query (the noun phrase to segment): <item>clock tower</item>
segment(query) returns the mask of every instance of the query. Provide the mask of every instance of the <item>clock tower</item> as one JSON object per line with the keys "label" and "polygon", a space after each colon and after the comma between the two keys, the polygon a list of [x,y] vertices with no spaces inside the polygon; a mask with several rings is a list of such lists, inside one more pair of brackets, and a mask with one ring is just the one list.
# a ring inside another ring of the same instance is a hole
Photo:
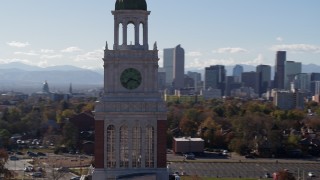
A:
{"label": "clock tower", "polygon": [[[93,173],[93,180],[140,179],[164,180],[168,179],[166,164],[166,106],[158,90],[157,75],[158,77],[158,52],[156,42],[151,50],[149,50],[148,39],[148,17],[151,11],[147,11],[147,5],[145,0],[117,0],[115,4],[115,9],[112,13],[114,17],[114,41],[113,50],[109,49],[107,43],[104,53],[104,94],[96,104],[95,109],[95,169]],[[127,30],[129,25],[134,27],[133,37],[135,42],[127,43],[128,32]]]}

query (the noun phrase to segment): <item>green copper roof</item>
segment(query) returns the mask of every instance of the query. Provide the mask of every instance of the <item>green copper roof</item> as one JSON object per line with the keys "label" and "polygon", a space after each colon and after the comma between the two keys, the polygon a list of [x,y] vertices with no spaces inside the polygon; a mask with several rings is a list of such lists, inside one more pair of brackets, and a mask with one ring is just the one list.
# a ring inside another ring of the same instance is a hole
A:
{"label": "green copper roof", "polygon": [[115,6],[115,10],[147,10],[147,5],[146,0],[117,0]]}

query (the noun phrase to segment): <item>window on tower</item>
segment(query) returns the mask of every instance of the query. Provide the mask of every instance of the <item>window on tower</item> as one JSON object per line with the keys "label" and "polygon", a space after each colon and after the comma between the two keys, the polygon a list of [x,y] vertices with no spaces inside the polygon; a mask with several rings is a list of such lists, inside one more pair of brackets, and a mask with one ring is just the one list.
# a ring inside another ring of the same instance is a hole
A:
{"label": "window on tower", "polygon": [[146,130],[146,134],[145,138],[146,142],[145,151],[145,167],[149,168],[153,168],[154,166],[154,140],[155,142],[154,133],[154,128],[151,126],[147,126]]}
{"label": "window on tower", "polygon": [[121,126],[120,131],[120,166],[121,168],[125,168],[129,167],[129,149],[128,132],[128,127],[124,125],[125,126]]}
{"label": "window on tower", "polygon": [[115,127],[112,125],[111,125],[107,127],[107,136],[106,140],[107,148],[107,168],[115,168],[116,166],[115,149]]}
{"label": "window on tower", "polygon": [[129,24],[128,22],[127,29],[127,45],[135,45],[135,27],[133,23],[134,22],[130,22]]}
{"label": "window on tower", "polygon": [[132,167],[135,168],[139,168],[141,167],[142,151],[141,146],[142,136],[141,131],[141,127],[134,127],[132,131]]}

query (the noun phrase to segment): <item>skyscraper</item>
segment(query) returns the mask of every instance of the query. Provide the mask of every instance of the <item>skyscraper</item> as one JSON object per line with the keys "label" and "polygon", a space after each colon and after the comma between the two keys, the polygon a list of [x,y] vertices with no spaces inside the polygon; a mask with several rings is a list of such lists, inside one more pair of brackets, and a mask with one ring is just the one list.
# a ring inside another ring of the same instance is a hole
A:
{"label": "skyscraper", "polygon": [[259,77],[259,92],[258,92],[260,96],[264,93],[266,93],[268,89],[269,87],[270,89],[271,77],[271,66],[267,65],[258,65],[256,68],[256,72],[258,73]]}
{"label": "skyscraper", "polygon": [[234,82],[239,83],[241,82],[241,76],[244,70],[243,71],[243,66],[239,65],[237,65],[233,68],[233,72]]}
{"label": "skyscraper", "polygon": [[166,84],[170,86],[172,85],[173,79],[173,60],[174,54],[173,56],[174,52],[173,54],[174,49],[172,48],[168,48],[163,50],[163,68],[166,74]]}
{"label": "skyscraper", "polygon": [[285,81],[285,69],[286,55],[286,51],[277,51],[276,56],[275,70],[274,83],[274,88],[280,89],[284,89]]}
{"label": "skyscraper", "polygon": [[[147,11],[147,5],[145,0],[117,0],[115,6],[115,10],[111,12],[114,16],[114,43],[113,50],[109,50],[106,44],[104,56],[104,91],[103,95],[95,105],[95,169],[93,173],[93,180],[120,179],[128,179],[128,177],[135,179],[168,179],[166,157],[166,106],[158,90],[158,50],[155,42],[153,50],[149,50],[148,39],[148,17],[151,11]],[[133,34],[135,39],[134,44],[127,43],[127,25],[133,24],[135,31]],[[123,33],[123,42],[119,42],[119,32]],[[143,42],[138,42],[142,33]],[[124,28],[118,28],[121,23]]]}
{"label": "skyscraper", "polygon": [[244,87],[249,87],[253,89],[256,94],[258,94],[259,90],[259,73],[255,72],[251,71],[253,72],[243,72],[242,75],[242,82]]}
{"label": "skyscraper", "polygon": [[302,66],[301,62],[287,61],[285,63],[285,89],[289,90],[290,88],[290,84],[293,82],[296,75],[302,73]]}
{"label": "skyscraper", "polygon": [[196,92],[198,90],[198,86],[201,82],[201,73],[188,71],[187,74],[188,76],[194,80],[194,86]]}
{"label": "skyscraper", "polygon": [[297,89],[304,92],[309,92],[310,90],[310,74],[304,73],[298,73],[300,74],[296,74],[293,81],[292,80],[293,88],[296,89]]}
{"label": "skyscraper", "polygon": [[168,85],[172,85],[174,89],[178,89],[183,88],[184,82],[184,69],[185,53],[184,49],[179,45],[174,48],[172,48],[164,49],[163,62],[163,68],[165,69],[166,75],[166,81]]}
{"label": "skyscraper", "polygon": [[220,89],[222,93],[223,96],[225,91],[226,72],[225,67],[222,65],[216,65],[214,66],[206,67],[205,70],[204,86],[205,90],[210,89],[208,88],[216,89]]}

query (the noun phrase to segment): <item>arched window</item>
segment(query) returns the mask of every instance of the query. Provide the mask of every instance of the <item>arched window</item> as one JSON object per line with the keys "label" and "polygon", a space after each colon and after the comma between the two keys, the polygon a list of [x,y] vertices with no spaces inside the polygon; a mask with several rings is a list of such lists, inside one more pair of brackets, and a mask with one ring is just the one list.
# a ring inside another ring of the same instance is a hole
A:
{"label": "arched window", "polygon": [[106,137],[107,145],[107,151],[106,149],[107,156],[106,154],[107,162],[107,168],[115,168],[116,166],[116,160],[115,151],[116,153],[115,144],[115,127],[112,125],[111,125],[107,127],[107,139]]}
{"label": "arched window", "polygon": [[129,167],[129,147],[128,134],[128,130],[127,126],[123,125],[125,126],[121,126],[120,131],[120,154],[119,152],[120,158],[120,166],[121,168],[125,168]]}
{"label": "arched window", "polygon": [[127,26],[127,45],[134,45],[135,43],[135,28],[133,23],[131,21]]}
{"label": "arched window", "polygon": [[123,34],[124,28],[123,30],[123,25],[121,22],[119,25],[119,30],[118,28],[119,33],[118,31],[119,41],[118,39],[119,45],[121,45],[123,44]]}
{"label": "arched window", "polygon": [[154,128],[151,126],[147,126],[146,129],[146,134],[145,139],[146,143],[145,150],[145,167],[149,168],[153,168],[154,166],[154,145],[155,141],[154,134]]}
{"label": "arched window", "polygon": [[142,45],[143,45],[144,35],[144,24],[142,23],[140,23],[139,28],[139,44]]}
{"label": "arched window", "polygon": [[142,139],[141,128],[139,127],[134,127],[132,131],[132,167],[135,168],[140,168],[141,166],[142,153],[141,144]]}

